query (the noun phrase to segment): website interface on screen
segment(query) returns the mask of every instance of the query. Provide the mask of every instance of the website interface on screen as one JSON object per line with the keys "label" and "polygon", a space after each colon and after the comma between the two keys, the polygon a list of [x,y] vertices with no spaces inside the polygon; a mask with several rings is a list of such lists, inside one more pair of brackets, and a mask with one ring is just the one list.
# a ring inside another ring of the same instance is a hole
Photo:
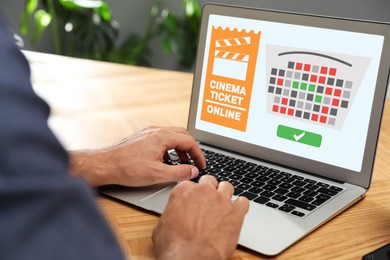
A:
{"label": "website interface on screen", "polygon": [[210,15],[208,24],[196,122],[197,129],[245,142],[359,172],[362,166],[363,156],[383,43],[383,36],[304,26],[215,15]]}

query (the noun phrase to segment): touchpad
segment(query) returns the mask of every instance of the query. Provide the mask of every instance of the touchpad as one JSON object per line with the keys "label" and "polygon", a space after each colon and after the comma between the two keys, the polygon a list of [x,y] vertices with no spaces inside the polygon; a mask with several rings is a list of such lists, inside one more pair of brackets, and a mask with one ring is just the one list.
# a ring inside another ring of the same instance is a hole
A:
{"label": "touchpad", "polygon": [[149,196],[142,199],[142,204],[149,210],[162,214],[166,206],[169,199],[170,194],[175,185],[170,185]]}

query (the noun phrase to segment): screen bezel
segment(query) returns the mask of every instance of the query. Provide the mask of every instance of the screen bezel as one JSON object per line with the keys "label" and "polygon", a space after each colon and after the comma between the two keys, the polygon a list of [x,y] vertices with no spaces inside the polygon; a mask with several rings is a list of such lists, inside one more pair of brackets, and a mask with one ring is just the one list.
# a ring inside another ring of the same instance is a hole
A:
{"label": "screen bezel", "polygon": [[[198,52],[196,60],[189,116],[188,125],[188,130],[198,142],[217,147],[222,147],[230,151],[291,168],[297,170],[357,185],[367,189],[369,188],[373,169],[376,150],[378,142],[381,120],[382,118],[389,76],[390,60],[390,24],[383,23],[313,15],[293,13],[214,4],[207,4],[203,7],[202,14],[201,27],[198,45]],[[206,132],[195,128],[196,118],[204,57],[208,24],[208,19],[210,15],[217,15],[230,16],[274,22],[346,31],[380,35],[384,36],[384,41],[371,113],[368,130],[361,171],[358,172],[274,150],[267,148],[224,137],[219,135]]]}

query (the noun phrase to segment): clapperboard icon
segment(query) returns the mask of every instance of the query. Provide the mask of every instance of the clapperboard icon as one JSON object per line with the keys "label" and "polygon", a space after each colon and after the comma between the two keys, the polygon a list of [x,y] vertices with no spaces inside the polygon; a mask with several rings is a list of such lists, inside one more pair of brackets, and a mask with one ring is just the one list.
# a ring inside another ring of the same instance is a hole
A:
{"label": "clapperboard icon", "polygon": [[234,52],[229,51],[229,48],[233,47],[240,46],[244,49],[246,45],[250,45],[252,39],[248,36],[249,37],[241,37],[225,39],[216,40],[215,43],[214,63],[212,73],[213,75],[245,81],[247,73],[249,59],[249,55],[244,53]]}
{"label": "clapperboard icon", "polygon": [[267,49],[267,111],[273,114],[338,129],[340,129],[345,121],[354,99],[357,94],[369,64],[371,58],[319,51],[292,48],[283,46],[269,45]]}

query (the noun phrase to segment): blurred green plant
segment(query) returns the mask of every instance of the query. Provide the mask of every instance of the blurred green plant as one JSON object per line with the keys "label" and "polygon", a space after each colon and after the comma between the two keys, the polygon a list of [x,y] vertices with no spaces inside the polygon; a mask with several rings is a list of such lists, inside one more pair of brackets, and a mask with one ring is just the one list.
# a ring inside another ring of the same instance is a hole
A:
{"label": "blurred green plant", "polygon": [[166,8],[162,8],[163,0],[155,0],[152,7],[147,27],[143,35],[131,34],[123,43],[119,44],[119,24],[114,20],[107,1],[95,0],[26,0],[22,15],[21,31],[22,35],[31,36],[31,43],[34,48],[47,28],[51,28],[51,35],[56,54],[73,56],[128,64],[150,66],[149,58],[152,52],[150,45],[151,41],[157,37],[160,37],[163,54],[173,55],[184,68],[191,68],[195,57],[201,16],[200,7],[198,0],[183,0],[184,15],[180,16]]}
{"label": "blurred green plant", "polygon": [[[113,19],[107,2],[98,0],[26,0],[25,7],[22,14],[21,31],[22,35],[31,35],[31,45],[35,47],[37,43],[41,38],[44,31],[50,27],[53,44],[57,54],[88,58],[100,60],[104,59],[106,53],[112,49],[119,35],[118,27],[118,23]],[[30,19],[33,18],[32,28],[30,28]]]}

